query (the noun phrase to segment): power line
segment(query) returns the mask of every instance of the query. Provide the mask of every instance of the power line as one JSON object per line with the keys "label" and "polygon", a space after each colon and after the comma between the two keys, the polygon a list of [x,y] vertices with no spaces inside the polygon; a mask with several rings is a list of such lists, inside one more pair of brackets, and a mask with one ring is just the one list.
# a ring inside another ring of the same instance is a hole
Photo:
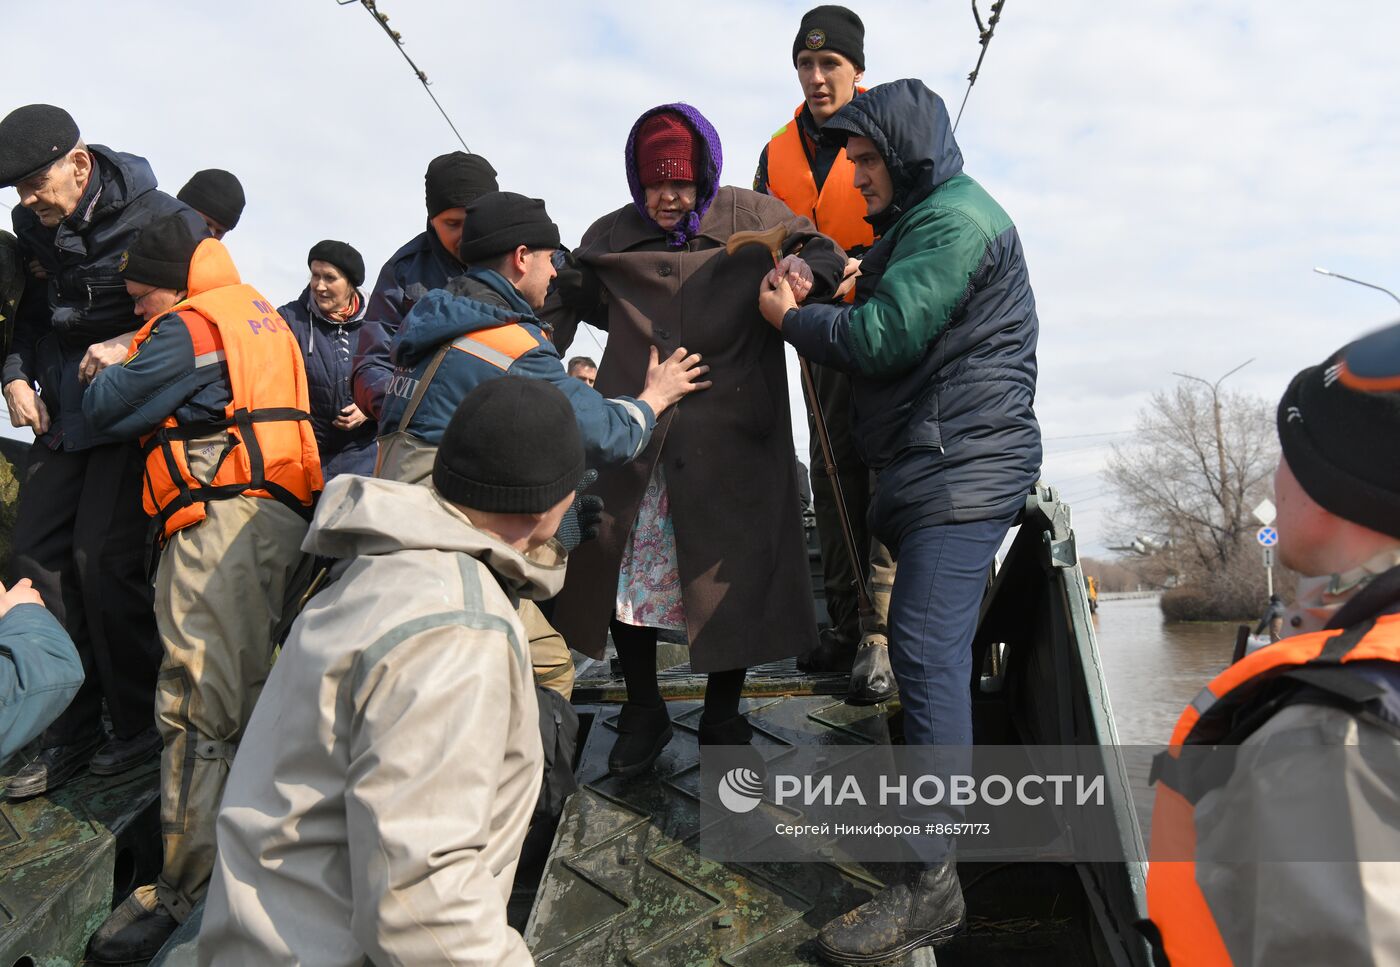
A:
{"label": "power line", "polygon": [[999,21],[1005,0],[997,0],[992,4],[990,17],[984,26],[978,10],[976,0],[972,0],[972,10],[979,29],[979,42],[981,49],[976,64],[968,77],[968,85],[953,126],[953,132],[955,133],[973,87],[977,79],[995,29]]}
{"label": "power line", "polygon": [[358,2],[365,8],[394,43],[397,49],[410,66],[426,92],[466,151],[471,152],[454,123],[431,90],[426,73],[418,67],[405,50],[401,34],[389,27],[389,17],[377,10],[375,0],[336,0],[337,5],[345,6]]}

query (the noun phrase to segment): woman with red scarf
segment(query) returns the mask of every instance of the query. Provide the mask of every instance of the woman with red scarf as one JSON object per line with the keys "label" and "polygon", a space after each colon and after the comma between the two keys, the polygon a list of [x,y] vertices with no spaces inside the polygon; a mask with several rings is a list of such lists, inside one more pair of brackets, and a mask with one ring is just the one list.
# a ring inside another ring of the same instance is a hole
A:
{"label": "woman with red scarf", "polygon": [[352,398],[352,369],[359,330],[364,319],[367,300],[361,288],[366,273],[361,253],[343,241],[324,240],[313,246],[308,255],[309,285],[296,300],[280,307],[277,311],[291,327],[303,352],[312,409],[312,422],[326,481],[341,473],[373,474],[377,450],[377,422],[361,411]]}

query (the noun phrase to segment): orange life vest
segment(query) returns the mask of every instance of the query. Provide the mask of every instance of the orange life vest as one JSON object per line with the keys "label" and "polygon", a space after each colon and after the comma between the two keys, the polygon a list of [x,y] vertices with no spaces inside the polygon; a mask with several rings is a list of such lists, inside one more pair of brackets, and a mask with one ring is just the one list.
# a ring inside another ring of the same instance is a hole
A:
{"label": "orange life vest", "polygon": [[[146,452],[145,509],[162,527],[166,537],[205,519],[205,501],[244,495],[277,500],[309,520],[314,501],[323,484],[318,452],[310,422],[308,390],[302,354],[286,322],[257,290],[242,283],[225,248],[215,239],[204,239],[194,253],[189,274],[189,297],[173,307],[190,332],[197,367],[220,359],[226,364],[231,398],[222,421],[182,424],[171,414],[159,430],[142,439]],[[188,442],[222,432],[226,435],[213,479],[202,483],[191,471],[187,451]],[[136,356],[157,319],[142,328],[132,342],[130,356]]]}
{"label": "orange life vest", "polygon": [[768,145],[767,164],[769,193],[783,201],[794,213],[809,218],[822,233],[832,238],[844,249],[868,247],[874,242],[873,228],[865,219],[867,208],[864,198],[853,184],[855,168],[843,148],[838,152],[819,193],[806,151],[799,119],[803,108],[799,106],[792,121],[773,134]]}
{"label": "orange life vest", "polygon": [[1186,745],[1237,744],[1248,736],[1234,728],[1246,709],[1283,675],[1312,684],[1332,679],[1348,662],[1379,660],[1400,663],[1400,613],[1371,618],[1343,631],[1327,630],[1291,637],[1253,652],[1218,675],[1185,709],[1177,722],[1168,752],[1162,753],[1152,769],[1157,789],[1153,814],[1147,894],[1149,915],[1168,961],[1174,967],[1231,967],[1233,962],[1205,895],[1197,884],[1195,861],[1171,857],[1194,857],[1196,844],[1195,805],[1205,790],[1194,787],[1186,770],[1175,768]]}

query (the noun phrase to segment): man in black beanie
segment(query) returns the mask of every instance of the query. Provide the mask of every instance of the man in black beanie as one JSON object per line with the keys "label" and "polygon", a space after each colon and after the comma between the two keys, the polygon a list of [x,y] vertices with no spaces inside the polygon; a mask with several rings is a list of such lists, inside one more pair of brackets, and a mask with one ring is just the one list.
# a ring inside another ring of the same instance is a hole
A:
{"label": "man in black beanie", "polygon": [[[820,541],[826,600],[832,626],[822,630],[819,647],[798,658],[799,668],[816,672],[851,671],[849,694],[854,701],[871,702],[890,698],[895,687],[888,654],[889,605],[896,569],[889,549],[870,534],[867,524],[874,475],[858,454],[853,426],[850,377],[835,368],[810,364],[816,399],[807,399],[813,505]],[[802,19],[792,46],[792,62],[804,98],[790,121],[774,134],[761,153],[753,188],[778,198],[837,242],[854,259],[861,259],[876,239],[863,197],[854,184],[855,169],[842,146],[821,139],[820,128],[861,92],[865,66],[863,23],[854,12],[842,6],[824,5],[809,10]],[[812,415],[817,406],[824,417],[857,558],[854,562],[844,539],[840,507]],[[868,613],[859,612],[855,569],[865,576],[871,607]]]}
{"label": "man in black beanie", "polygon": [[[139,445],[90,432],[83,418],[83,400],[91,380],[105,367],[122,361],[139,322],[120,273],[122,257],[146,225],[176,213],[201,237],[206,229],[196,213],[159,189],[146,159],[83,142],[76,121],[61,107],[30,103],[0,119],[0,186],[14,186],[20,200],[11,213],[25,278],[3,369],[3,387],[11,424],[35,432],[20,492],[7,584],[28,577],[77,644],[87,678],[75,699],[39,740],[41,751],[8,784],[5,795],[16,800],[54,789],[88,766],[99,775],[120,773],[155,754],[161,744],[152,719],[152,702],[160,656],[150,586],[144,571],[149,522],[141,506],[142,452]],[[113,730],[108,737],[101,722],[104,699]]]}
{"label": "man in black beanie", "polygon": [[300,548],[322,480],[316,444],[307,412],[309,399],[301,352],[289,328],[257,290],[243,282],[220,241],[194,237],[184,219],[172,214],[147,226],[126,254],[123,278],[146,324],[135,336],[127,361],[98,373],[83,400],[84,415],[94,433],[144,442],[147,456],[142,490],[161,548],[155,578],[155,617],[164,652],[154,710],[164,748],[161,763],[162,866],[155,883],[138,884],[91,937],[88,954],[98,964],[124,964],[150,959],[204,896],[213,863],[216,817],[224,779],[271,663],[271,648],[309,577]]}
{"label": "man in black beanie", "polygon": [[[567,376],[557,348],[545,334],[537,314],[555,272],[551,258],[561,239],[542,202],[509,191],[484,195],[471,204],[458,253],[467,270],[443,289],[425,294],[405,319],[390,348],[396,368],[382,409],[377,476],[420,483],[458,405],[476,386],[510,375],[550,382],[562,391],[572,406],[590,464],[597,467],[621,464],[636,458],[646,447],[661,413],[689,393],[708,386],[699,356],[678,351],[663,363],[654,356],[639,396],[606,398],[591,387]],[[533,603],[525,601],[520,612],[541,681],[568,697],[572,687],[572,664],[566,644]],[[551,446],[550,440],[538,438],[520,442],[524,446]]]}
{"label": "man in black beanie", "polygon": [[204,221],[212,237],[220,240],[239,223],[246,201],[244,191],[240,181],[231,173],[221,169],[205,169],[195,173],[178,193],[176,197],[194,209]]}
{"label": "man in black beanie", "polygon": [[[1171,745],[1235,746],[1239,764],[1212,776],[1163,767],[1158,782],[1147,888],[1152,941],[1173,965],[1204,962],[1370,964],[1400,931],[1400,866],[1368,844],[1392,843],[1400,820],[1400,447],[1400,331],[1400,324],[1361,339],[1295,377],[1278,404],[1277,423],[1282,452],[1274,483],[1279,560],[1304,576],[1278,642],[1252,652],[1213,680],[1181,714]],[[1250,844],[1255,863],[1240,854],[1241,843]],[[1193,843],[1188,856],[1175,843]]]}
{"label": "man in black beanie", "polygon": [[389,344],[419,293],[441,288],[465,271],[457,253],[466,217],[466,206],[478,197],[498,189],[495,170],[482,156],[457,151],[432,159],[425,174],[425,192],[428,220],[427,229],[401,247],[383,266],[369,300],[364,325],[360,328],[353,375],[354,401],[370,419],[379,419],[393,368],[389,355]]}
{"label": "man in black beanie", "polygon": [[553,536],[584,473],[584,449],[572,407],[561,392],[542,381],[507,376],[483,383],[461,401],[443,433],[428,487],[346,474],[328,484],[305,543],[308,552],[337,559],[331,573],[342,575],[311,600],[297,619],[247,730],[225,792],[219,823],[218,853],[199,943],[202,963],[292,965],[324,961],[328,950],[344,962],[532,964],[524,939],[507,924],[506,909],[519,854],[540,787],[543,762],[536,690],[514,599],[547,599],[561,587],[565,571]]}

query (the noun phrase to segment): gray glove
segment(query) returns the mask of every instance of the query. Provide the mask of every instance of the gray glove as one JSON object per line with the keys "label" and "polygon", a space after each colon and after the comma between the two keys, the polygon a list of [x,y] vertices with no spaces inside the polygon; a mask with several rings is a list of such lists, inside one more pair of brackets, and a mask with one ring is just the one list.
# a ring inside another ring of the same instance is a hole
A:
{"label": "gray glove", "polygon": [[575,500],[563,517],[555,536],[566,551],[571,553],[582,542],[593,539],[598,536],[604,504],[602,498],[595,495],[586,495],[581,493],[596,481],[598,475],[595,470],[588,470],[577,487]]}

